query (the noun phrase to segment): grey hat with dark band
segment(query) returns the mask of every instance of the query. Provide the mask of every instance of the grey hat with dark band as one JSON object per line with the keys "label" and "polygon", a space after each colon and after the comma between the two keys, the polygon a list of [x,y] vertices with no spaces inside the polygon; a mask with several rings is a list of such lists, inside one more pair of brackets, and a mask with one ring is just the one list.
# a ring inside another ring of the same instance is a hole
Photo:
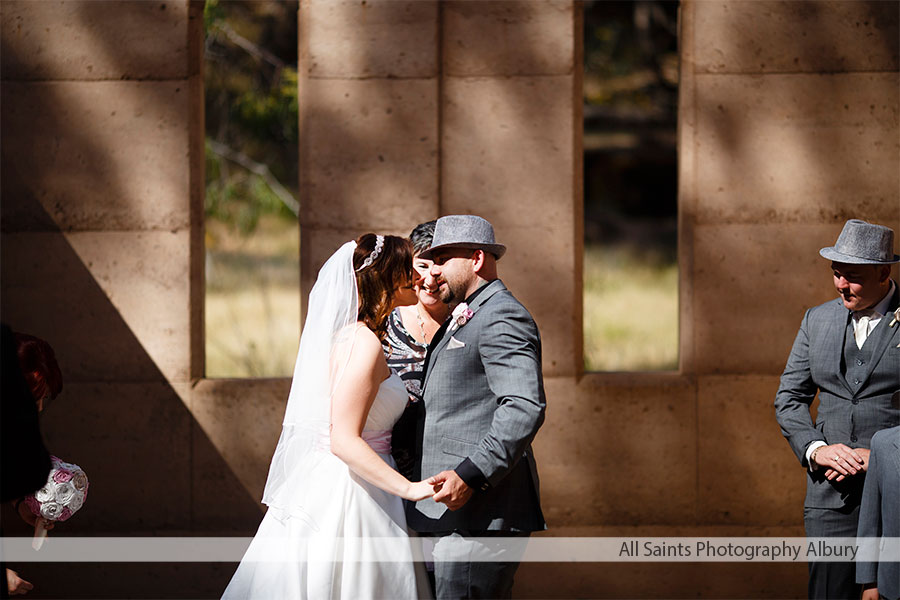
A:
{"label": "grey hat with dark band", "polygon": [[461,248],[480,249],[495,255],[497,259],[501,258],[507,249],[504,245],[496,243],[493,227],[486,219],[473,215],[448,215],[438,219],[435,226],[435,230],[431,247],[419,255],[423,258],[430,259],[435,250],[447,248]]}
{"label": "grey hat with dark band", "polygon": [[834,246],[823,248],[819,251],[820,255],[827,259],[840,263],[885,265],[900,262],[900,256],[893,253],[893,242],[894,232],[888,227],[855,219],[846,222]]}

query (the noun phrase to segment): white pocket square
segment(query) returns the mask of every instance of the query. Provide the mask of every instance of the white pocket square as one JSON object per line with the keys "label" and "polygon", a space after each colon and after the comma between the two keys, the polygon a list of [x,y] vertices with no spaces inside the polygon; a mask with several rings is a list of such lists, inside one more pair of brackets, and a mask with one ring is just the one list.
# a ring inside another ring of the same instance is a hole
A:
{"label": "white pocket square", "polygon": [[465,347],[466,344],[451,336],[446,349],[453,349]]}

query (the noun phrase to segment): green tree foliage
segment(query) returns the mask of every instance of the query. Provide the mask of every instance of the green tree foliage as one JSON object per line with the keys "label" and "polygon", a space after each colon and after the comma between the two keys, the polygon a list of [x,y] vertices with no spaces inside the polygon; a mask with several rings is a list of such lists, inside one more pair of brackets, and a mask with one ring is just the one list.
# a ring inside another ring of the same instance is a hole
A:
{"label": "green tree foliage", "polygon": [[262,215],[271,214],[295,220],[297,214],[298,114],[297,71],[297,2],[261,1],[207,0],[204,12],[205,42],[206,178],[206,217],[224,222],[244,233],[253,232]]}
{"label": "green tree foliage", "polygon": [[624,1],[590,0],[584,4],[585,101],[588,105],[603,106],[629,114],[638,114],[659,119],[674,119],[676,107],[678,74],[677,35],[678,2],[668,0],[650,0]]}

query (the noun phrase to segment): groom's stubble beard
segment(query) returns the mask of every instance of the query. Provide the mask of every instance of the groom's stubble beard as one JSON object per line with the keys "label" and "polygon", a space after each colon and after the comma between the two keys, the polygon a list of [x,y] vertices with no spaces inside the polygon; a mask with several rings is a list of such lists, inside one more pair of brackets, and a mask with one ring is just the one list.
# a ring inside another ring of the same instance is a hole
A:
{"label": "groom's stubble beard", "polygon": [[468,294],[468,290],[472,283],[471,278],[475,276],[473,275],[467,279],[465,273],[454,272],[456,273],[444,273],[443,280],[446,286],[441,286],[441,292],[440,299],[452,309],[466,298]]}
{"label": "groom's stubble beard", "polygon": [[446,287],[440,290],[440,298],[443,303],[449,306],[453,306],[454,304],[458,303],[457,296],[451,287],[450,283],[445,280]]}

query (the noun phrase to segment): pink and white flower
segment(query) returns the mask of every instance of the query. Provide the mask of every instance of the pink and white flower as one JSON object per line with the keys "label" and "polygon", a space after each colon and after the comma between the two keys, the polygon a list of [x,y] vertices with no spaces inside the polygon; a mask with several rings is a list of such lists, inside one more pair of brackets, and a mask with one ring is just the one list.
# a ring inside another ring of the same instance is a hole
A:
{"label": "pink and white flower", "polygon": [[76,465],[64,462],[57,457],[51,456],[52,467],[45,485],[33,494],[26,497],[24,501],[32,513],[48,521],[66,520],[82,507],[87,494],[88,480],[83,470]]}
{"label": "pink and white flower", "polygon": [[62,513],[64,507],[60,504],[56,502],[46,502],[41,505],[40,514],[41,517],[50,521],[57,521]]}
{"label": "pink and white flower", "polygon": [[65,483],[70,481],[73,476],[72,472],[66,469],[59,469],[54,473],[52,478],[54,482],[59,483]]}
{"label": "pink and white flower", "polygon": [[452,311],[451,318],[454,322],[456,328],[460,327],[466,324],[469,319],[471,319],[474,313],[468,306],[466,302],[462,302]]}

